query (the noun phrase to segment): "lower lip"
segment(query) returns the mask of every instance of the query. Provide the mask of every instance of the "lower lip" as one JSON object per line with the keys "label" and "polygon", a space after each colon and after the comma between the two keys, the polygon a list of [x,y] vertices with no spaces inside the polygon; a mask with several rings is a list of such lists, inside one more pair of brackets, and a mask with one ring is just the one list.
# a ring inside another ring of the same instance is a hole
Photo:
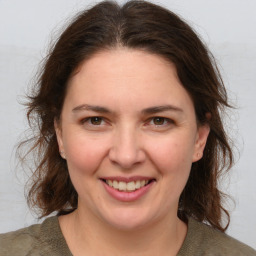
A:
{"label": "lower lip", "polygon": [[130,202],[135,201],[139,199],[147,193],[150,189],[154,183],[154,181],[153,181],[145,186],[132,192],[119,191],[108,185],[103,181],[102,180],[103,185],[110,196],[111,196],[115,199],[124,202]]}

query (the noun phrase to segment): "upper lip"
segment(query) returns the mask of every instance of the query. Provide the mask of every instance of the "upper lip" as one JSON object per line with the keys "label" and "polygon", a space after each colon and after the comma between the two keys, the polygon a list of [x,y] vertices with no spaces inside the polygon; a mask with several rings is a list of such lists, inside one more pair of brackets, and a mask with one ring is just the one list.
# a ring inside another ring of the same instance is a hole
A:
{"label": "upper lip", "polygon": [[122,181],[127,183],[130,182],[134,181],[151,180],[155,180],[155,178],[154,177],[142,176],[133,176],[129,177],[117,176],[110,176],[106,177],[100,177],[101,180],[109,180]]}

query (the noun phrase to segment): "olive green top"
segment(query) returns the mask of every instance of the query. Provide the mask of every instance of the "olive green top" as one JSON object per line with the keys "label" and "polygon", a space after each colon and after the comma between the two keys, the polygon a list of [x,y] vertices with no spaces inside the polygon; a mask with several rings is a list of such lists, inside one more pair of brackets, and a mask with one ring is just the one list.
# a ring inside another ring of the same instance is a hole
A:
{"label": "olive green top", "polygon": [[[0,234],[0,256],[40,256],[38,255],[46,256],[72,256],[61,231],[57,217],[48,217],[42,224],[38,224],[16,231],[4,234]],[[205,256],[203,255],[212,256],[223,256],[228,255],[237,256],[241,255],[252,256],[256,256],[256,251],[244,244],[223,233],[216,230],[204,224],[198,222],[191,218],[190,217],[188,224],[188,231],[184,242],[177,256]]]}

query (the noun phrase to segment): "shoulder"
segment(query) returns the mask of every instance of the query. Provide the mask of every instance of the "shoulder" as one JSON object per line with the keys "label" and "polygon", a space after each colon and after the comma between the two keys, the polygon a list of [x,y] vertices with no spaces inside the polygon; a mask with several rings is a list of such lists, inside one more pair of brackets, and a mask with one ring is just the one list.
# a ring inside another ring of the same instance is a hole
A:
{"label": "shoulder", "polygon": [[180,256],[187,255],[199,255],[216,256],[216,255],[220,256],[231,255],[238,256],[242,255],[247,256],[256,256],[256,251],[244,244],[222,232],[219,231],[205,224],[198,222],[190,217],[188,225],[188,232],[183,245],[178,255]]}
{"label": "shoulder", "polygon": [[40,255],[68,255],[66,254],[60,254],[61,251],[67,250],[66,244],[59,227],[58,218],[56,217],[50,217],[41,224],[36,224],[16,231],[3,234],[0,234],[0,255],[5,256],[9,255],[16,256],[31,255],[35,256]]}

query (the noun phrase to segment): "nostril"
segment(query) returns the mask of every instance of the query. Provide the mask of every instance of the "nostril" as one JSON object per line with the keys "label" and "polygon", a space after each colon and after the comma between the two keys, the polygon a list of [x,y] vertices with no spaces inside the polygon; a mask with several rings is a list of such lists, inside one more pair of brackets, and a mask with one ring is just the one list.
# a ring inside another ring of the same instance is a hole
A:
{"label": "nostril", "polygon": [[141,149],[137,147],[135,141],[134,143],[130,142],[128,143],[120,142],[119,144],[112,147],[109,152],[109,158],[112,163],[121,167],[125,169],[129,169],[135,166],[144,162],[146,157],[145,158],[145,154],[142,149]]}

